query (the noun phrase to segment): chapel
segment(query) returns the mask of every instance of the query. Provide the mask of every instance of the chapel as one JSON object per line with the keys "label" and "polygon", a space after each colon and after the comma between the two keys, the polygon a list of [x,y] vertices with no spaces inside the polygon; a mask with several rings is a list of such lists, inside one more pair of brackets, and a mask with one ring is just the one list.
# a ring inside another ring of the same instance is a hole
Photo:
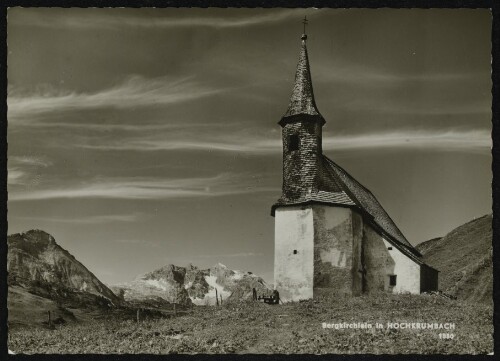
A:
{"label": "chapel", "polygon": [[295,76],[295,81],[288,108],[278,124],[282,127],[283,161],[282,195],[272,207],[271,213],[275,220],[274,286],[283,301],[295,301],[312,298],[325,293],[355,295],[379,291],[416,294],[426,291],[438,290],[438,271],[423,262],[422,256],[405,237],[372,193],[340,166],[323,154],[322,145],[322,129],[326,122],[315,103],[311,74],[306,43],[308,35],[302,34],[300,54]]}

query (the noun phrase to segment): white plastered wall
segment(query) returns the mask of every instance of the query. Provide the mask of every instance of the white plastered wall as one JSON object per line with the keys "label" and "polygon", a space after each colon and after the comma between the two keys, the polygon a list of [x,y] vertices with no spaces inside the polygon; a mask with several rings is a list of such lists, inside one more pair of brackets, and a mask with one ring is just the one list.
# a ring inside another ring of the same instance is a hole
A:
{"label": "white plastered wall", "polygon": [[284,302],[291,301],[297,301],[303,299],[309,299],[313,297],[314,243],[314,235],[313,212],[311,207],[282,207],[275,210],[275,240],[274,287],[280,292],[280,297]]}

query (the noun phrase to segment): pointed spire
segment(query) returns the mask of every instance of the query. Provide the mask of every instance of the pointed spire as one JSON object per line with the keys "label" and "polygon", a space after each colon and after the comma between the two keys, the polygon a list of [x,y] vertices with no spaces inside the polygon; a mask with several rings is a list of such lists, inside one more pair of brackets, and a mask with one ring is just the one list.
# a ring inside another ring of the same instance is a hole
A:
{"label": "pointed spire", "polygon": [[[288,109],[283,117],[284,118],[302,114],[322,117],[317,108],[315,102],[310,69],[308,58],[307,48],[306,44],[307,36],[305,33],[301,37],[302,41],[300,55],[295,77],[295,82]],[[307,20],[304,18],[304,33]]]}

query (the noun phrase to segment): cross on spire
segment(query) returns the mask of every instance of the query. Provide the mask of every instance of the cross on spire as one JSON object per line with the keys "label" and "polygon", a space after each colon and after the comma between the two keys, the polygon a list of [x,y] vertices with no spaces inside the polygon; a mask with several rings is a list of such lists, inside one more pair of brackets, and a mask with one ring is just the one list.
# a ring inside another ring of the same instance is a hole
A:
{"label": "cross on spire", "polygon": [[308,20],[307,20],[306,16],[305,16],[302,22],[303,24],[303,34],[306,35],[306,25],[308,24]]}

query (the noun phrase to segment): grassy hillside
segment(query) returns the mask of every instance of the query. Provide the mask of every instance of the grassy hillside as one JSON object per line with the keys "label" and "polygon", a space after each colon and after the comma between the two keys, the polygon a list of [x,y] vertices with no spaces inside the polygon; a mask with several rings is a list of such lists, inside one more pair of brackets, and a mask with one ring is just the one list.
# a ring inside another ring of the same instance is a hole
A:
{"label": "grassy hillside", "polygon": [[53,320],[60,318],[64,319],[66,321],[74,321],[74,315],[58,305],[55,301],[27,292],[24,288],[16,286],[10,286],[8,292],[7,304],[9,312],[9,316],[8,320],[9,324],[9,328],[14,329],[21,325],[24,326],[30,326],[34,324],[41,324],[46,321],[48,316],[47,313],[50,312]]}
{"label": "grassy hillside", "polygon": [[423,242],[419,244],[415,247],[421,254],[425,254],[437,244],[442,238],[443,237],[437,237]]}
{"label": "grassy hillside", "polygon": [[[59,326],[54,330],[27,328],[18,328],[10,333],[9,348],[17,353],[149,353],[155,354],[190,353],[304,353],[323,354],[327,353],[422,354],[485,354],[493,351],[493,341],[492,306],[482,304],[472,305],[467,302],[446,299],[435,295],[400,295],[381,294],[351,298],[338,297],[274,306],[256,302],[225,303],[222,307],[206,306],[194,307],[186,315],[179,317],[151,319],[137,323],[132,316],[128,318],[100,320],[85,323]],[[452,322],[456,325],[454,331],[405,329],[387,329],[387,322]],[[383,323],[384,329],[335,329],[322,327],[323,322],[330,323],[352,322]],[[453,339],[445,339],[438,337],[441,332],[453,333]]]}
{"label": "grassy hillside", "polygon": [[487,215],[469,222],[455,229],[442,238],[437,238],[420,244],[416,247],[424,256],[424,261],[440,271],[439,278],[439,288],[445,292],[456,296],[461,299],[473,302],[483,302],[492,303],[493,278],[492,257],[492,215]]}

